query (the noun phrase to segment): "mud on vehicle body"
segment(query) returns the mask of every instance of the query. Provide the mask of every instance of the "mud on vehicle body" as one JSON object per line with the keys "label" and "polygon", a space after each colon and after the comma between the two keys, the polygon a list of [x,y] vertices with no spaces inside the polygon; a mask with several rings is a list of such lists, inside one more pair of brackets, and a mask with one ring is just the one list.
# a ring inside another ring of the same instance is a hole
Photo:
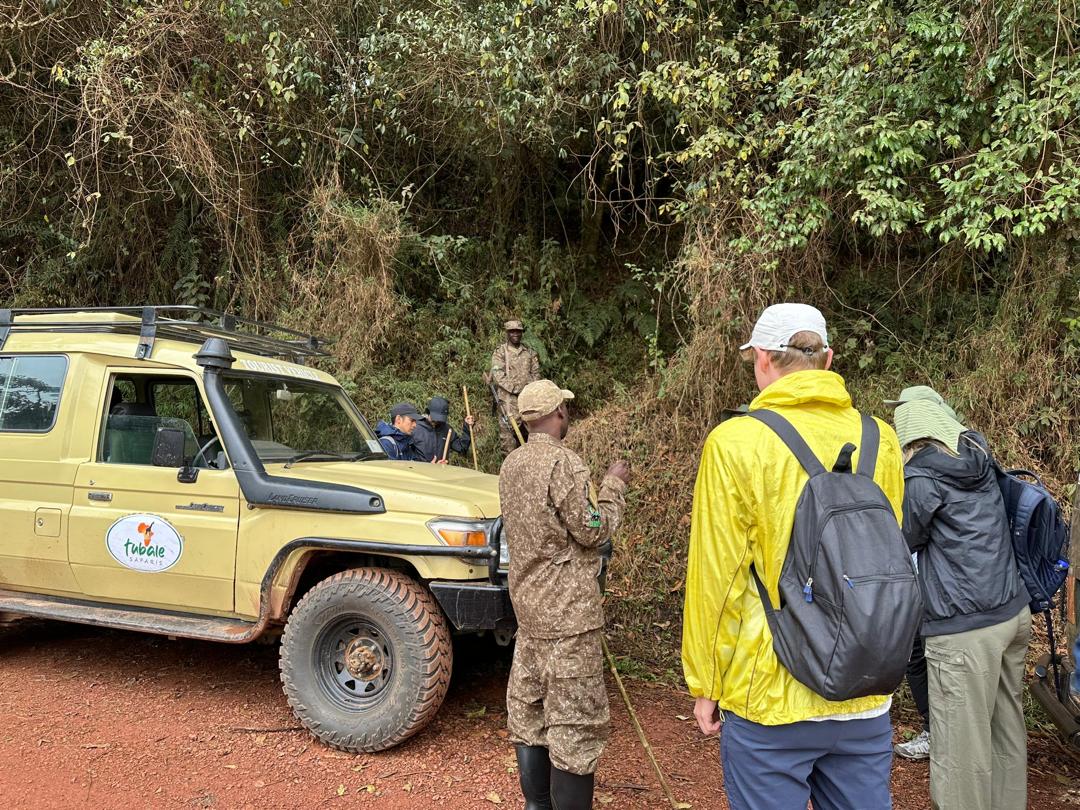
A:
{"label": "mud on vehicle body", "polygon": [[451,633],[489,631],[506,644],[516,628],[506,586],[496,477],[458,467],[389,461],[367,423],[333,377],[305,363],[325,354],[325,341],[280,327],[188,306],[93,310],[0,310],[0,526],[0,612],[239,644],[281,635],[280,671],[287,700],[302,723],[324,742],[349,751],[378,751],[399,743],[424,727],[442,704],[452,671]]}

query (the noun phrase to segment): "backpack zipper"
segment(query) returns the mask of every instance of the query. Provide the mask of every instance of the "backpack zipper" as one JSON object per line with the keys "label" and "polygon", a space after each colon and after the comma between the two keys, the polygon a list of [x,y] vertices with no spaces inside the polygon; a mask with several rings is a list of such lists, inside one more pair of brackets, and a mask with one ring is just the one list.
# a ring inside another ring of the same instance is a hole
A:
{"label": "backpack zipper", "polygon": [[871,582],[915,581],[915,575],[906,573],[895,573],[897,574],[877,575],[870,575],[853,578],[849,578],[846,574],[842,577],[853,590],[856,583]]}
{"label": "backpack zipper", "polygon": [[[859,502],[836,507],[828,510],[821,524],[822,528],[836,515],[848,512],[872,509],[880,509],[884,511],[891,511],[882,504]],[[815,555],[809,566],[808,578],[802,589],[805,601],[809,603],[813,603],[813,594],[814,572],[819,554],[821,545],[819,536],[819,541],[815,550]],[[845,575],[842,576],[850,588],[854,588],[854,582]]]}

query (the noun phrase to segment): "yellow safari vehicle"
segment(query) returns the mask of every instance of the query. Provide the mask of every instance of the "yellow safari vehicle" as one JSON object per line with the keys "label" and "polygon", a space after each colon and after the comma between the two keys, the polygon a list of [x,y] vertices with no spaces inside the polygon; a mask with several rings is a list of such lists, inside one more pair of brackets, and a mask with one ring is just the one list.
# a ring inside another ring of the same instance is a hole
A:
{"label": "yellow safari vehicle", "polygon": [[365,420],[332,376],[306,364],[326,352],[323,340],[279,327],[187,306],[80,310],[0,310],[0,612],[232,643],[281,634],[280,673],[287,699],[298,718],[318,739],[346,751],[378,751],[400,743],[429,723],[444,699],[452,668],[451,632],[489,631],[506,644],[516,628],[505,582],[496,477],[457,467],[389,461]]}

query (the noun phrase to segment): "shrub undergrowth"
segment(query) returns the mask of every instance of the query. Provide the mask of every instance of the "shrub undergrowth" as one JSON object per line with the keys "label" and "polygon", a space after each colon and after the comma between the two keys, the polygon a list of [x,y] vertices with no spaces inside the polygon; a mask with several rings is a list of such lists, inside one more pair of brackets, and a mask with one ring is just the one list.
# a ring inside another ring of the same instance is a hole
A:
{"label": "shrub undergrowth", "polygon": [[498,469],[497,441],[482,378],[506,317],[524,318],[546,374],[577,391],[575,441],[597,473],[616,456],[629,457],[637,470],[628,519],[613,565],[611,611],[618,648],[660,670],[675,670],[690,499],[698,450],[723,408],[751,400],[754,382],[733,351],[764,304],[792,298],[817,304],[829,317],[837,360],[858,406],[884,416],[881,400],[906,384],[932,383],[989,437],[1003,460],[1038,470],[1058,495],[1071,496],[1078,459],[1080,344],[1080,57],[1076,0],[701,3],[696,0],[512,0],[338,3],[327,0],[0,0],[0,297],[15,306],[192,303],[275,320],[337,339],[330,364],[372,421],[397,400],[448,396],[459,421],[462,384],[485,421],[480,440],[484,468]]}

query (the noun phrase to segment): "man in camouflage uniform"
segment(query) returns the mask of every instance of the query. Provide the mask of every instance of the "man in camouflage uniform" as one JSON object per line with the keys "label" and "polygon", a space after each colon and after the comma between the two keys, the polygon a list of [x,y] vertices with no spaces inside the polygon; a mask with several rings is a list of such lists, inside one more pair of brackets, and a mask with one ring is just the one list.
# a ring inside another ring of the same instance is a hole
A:
{"label": "man in camouflage uniform", "polygon": [[[524,326],[520,320],[509,320],[504,325],[507,340],[493,351],[491,362],[491,379],[502,407],[508,418],[518,419],[518,396],[527,384],[540,379],[538,354],[522,343]],[[501,412],[498,419],[500,439],[504,453],[508,454],[518,446],[517,439],[511,426],[505,422]]]}
{"label": "man in camouflage uniform", "polygon": [[624,496],[630,468],[621,460],[609,467],[597,498],[585,463],[562,443],[570,420],[565,403],[574,395],[545,379],[525,386],[519,397],[520,412],[530,431],[526,445],[510,453],[501,467],[499,485],[505,537],[510,553],[509,588],[519,627],[507,694],[508,728],[516,747],[521,785],[528,810],[584,810],[592,806],[594,772],[608,736],[609,712],[603,673],[602,637],[604,618],[598,577],[602,563],[600,547],[618,528],[624,512]]}

